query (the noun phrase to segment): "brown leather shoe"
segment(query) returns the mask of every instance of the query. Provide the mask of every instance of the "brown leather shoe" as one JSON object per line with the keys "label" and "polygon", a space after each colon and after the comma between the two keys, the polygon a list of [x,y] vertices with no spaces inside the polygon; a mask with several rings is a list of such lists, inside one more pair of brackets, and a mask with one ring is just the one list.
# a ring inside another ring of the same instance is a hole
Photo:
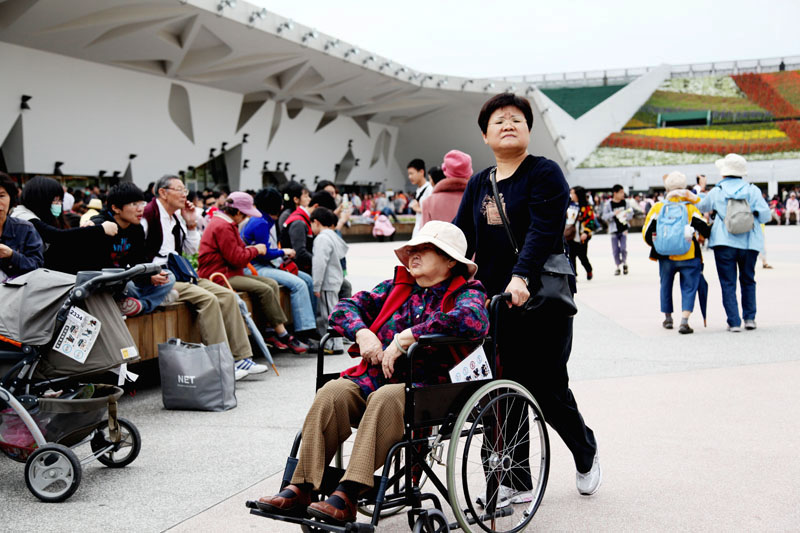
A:
{"label": "brown leather shoe", "polygon": [[308,514],[322,521],[339,525],[343,525],[356,520],[356,506],[344,492],[335,490],[331,496],[339,496],[345,503],[345,510],[337,509],[326,501],[311,503],[308,509]]}
{"label": "brown leather shoe", "polygon": [[276,514],[294,516],[305,516],[307,508],[311,502],[311,496],[310,492],[303,491],[295,485],[288,485],[284,490],[289,490],[295,493],[295,496],[286,498],[279,495],[275,495],[270,497],[262,497],[256,503],[259,509],[265,512]]}

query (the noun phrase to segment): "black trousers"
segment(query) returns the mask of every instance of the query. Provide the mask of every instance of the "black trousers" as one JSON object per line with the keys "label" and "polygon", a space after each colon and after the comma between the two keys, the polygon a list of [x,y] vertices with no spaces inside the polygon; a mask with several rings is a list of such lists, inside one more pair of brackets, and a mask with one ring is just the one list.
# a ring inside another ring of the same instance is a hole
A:
{"label": "black trousers", "polygon": [[[572,345],[573,321],[571,317],[541,315],[537,316],[524,316],[518,308],[502,309],[499,322],[498,345],[501,366],[501,376],[517,381],[531,392],[541,409],[546,421],[558,434],[572,453],[577,471],[584,473],[590,471],[597,449],[597,444],[592,430],[586,426],[570,388],[567,367]],[[517,429],[528,422],[522,416]],[[520,455],[527,451],[520,446]],[[521,456],[516,462],[524,461]],[[514,427],[513,423],[507,426]]]}
{"label": "black trousers", "polygon": [[577,275],[576,256],[579,260],[588,274],[592,272],[592,266],[588,258],[588,240],[584,243],[572,241],[568,241],[569,249],[569,258]]}

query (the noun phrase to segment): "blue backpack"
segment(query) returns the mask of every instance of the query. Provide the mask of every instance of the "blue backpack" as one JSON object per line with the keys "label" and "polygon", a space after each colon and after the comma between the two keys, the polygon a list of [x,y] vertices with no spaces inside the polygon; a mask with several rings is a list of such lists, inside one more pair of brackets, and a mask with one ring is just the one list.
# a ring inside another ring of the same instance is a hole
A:
{"label": "blue backpack", "polygon": [[693,242],[685,240],[684,233],[684,228],[688,222],[688,211],[686,206],[686,202],[666,202],[660,212],[657,220],[656,235],[653,243],[656,251],[659,255],[666,256],[682,255],[688,252]]}

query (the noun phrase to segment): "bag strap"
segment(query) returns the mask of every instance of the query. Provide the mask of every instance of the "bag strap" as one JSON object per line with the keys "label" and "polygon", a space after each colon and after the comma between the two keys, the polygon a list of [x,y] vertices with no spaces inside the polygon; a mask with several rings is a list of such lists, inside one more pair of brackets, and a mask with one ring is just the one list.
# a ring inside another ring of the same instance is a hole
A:
{"label": "bag strap", "polygon": [[493,194],[497,208],[508,237],[514,249],[515,255],[519,257],[519,248],[510,228],[510,224],[508,220],[502,203],[500,199],[496,181],[496,166],[490,171],[490,180]]}

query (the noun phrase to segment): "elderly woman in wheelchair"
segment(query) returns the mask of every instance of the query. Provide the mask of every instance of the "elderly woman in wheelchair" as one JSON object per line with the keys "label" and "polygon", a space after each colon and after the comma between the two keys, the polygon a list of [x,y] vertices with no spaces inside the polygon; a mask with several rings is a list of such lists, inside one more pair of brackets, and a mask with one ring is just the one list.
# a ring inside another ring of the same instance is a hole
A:
{"label": "elderly woman in wheelchair", "polygon": [[[306,532],[374,532],[380,520],[409,506],[408,521],[414,533],[444,532],[454,528],[492,533],[515,533],[527,528],[542,500],[549,475],[549,442],[542,412],[529,392],[513,380],[493,378],[503,372],[494,366],[503,343],[487,342],[486,354],[481,351],[491,323],[494,337],[499,310],[510,295],[495,295],[487,313],[485,292],[479,282],[468,281],[478,267],[464,256],[468,246],[461,230],[449,223],[433,221],[425,225],[417,236],[395,252],[404,266],[396,268],[395,277],[336,305],[329,321],[334,331],[357,342],[350,350],[352,356],[361,358],[360,364],[340,374],[324,374],[322,353],[318,356],[316,397],[289,458],[278,494],[246,503],[254,515],[296,523]],[[346,471],[341,467],[341,446],[356,425],[358,429]],[[422,490],[426,482],[448,501],[455,522],[451,522],[435,493]],[[357,510],[372,517],[370,523],[355,522]],[[423,508],[423,501],[432,501],[434,508]],[[328,466],[335,454],[337,466]],[[383,465],[381,476],[373,475]],[[481,361],[489,367],[485,373]]]}
{"label": "elderly woman in wheelchair", "polygon": [[[405,374],[409,369],[397,360],[423,335],[436,333],[467,340],[479,341],[487,334],[489,322],[485,304],[486,296],[480,282],[468,281],[478,267],[465,257],[467,242],[461,230],[447,222],[431,221],[416,237],[395,251],[403,266],[396,269],[394,279],[382,282],[371,291],[363,291],[338,303],[330,317],[331,328],[355,342],[350,351],[351,355],[361,357],[360,364],[343,372],[340,378],[328,382],[318,392],[305,420],[302,431],[302,446],[291,483],[275,496],[262,498],[256,503],[262,511],[293,516],[309,515],[327,522],[341,524],[354,521],[359,494],[373,486],[373,472],[382,466],[389,451],[404,436]],[[320,489],[323,473],[341,443],[347,439],[356,424],[358,428],[349,463],[337,489],[324,501],[312,503],[312,494]],[[429,384],[449,382],[448,369],[454,365],[452,356],[449,361],[443,359],[415,363],[413,371],[414,381]]]}

